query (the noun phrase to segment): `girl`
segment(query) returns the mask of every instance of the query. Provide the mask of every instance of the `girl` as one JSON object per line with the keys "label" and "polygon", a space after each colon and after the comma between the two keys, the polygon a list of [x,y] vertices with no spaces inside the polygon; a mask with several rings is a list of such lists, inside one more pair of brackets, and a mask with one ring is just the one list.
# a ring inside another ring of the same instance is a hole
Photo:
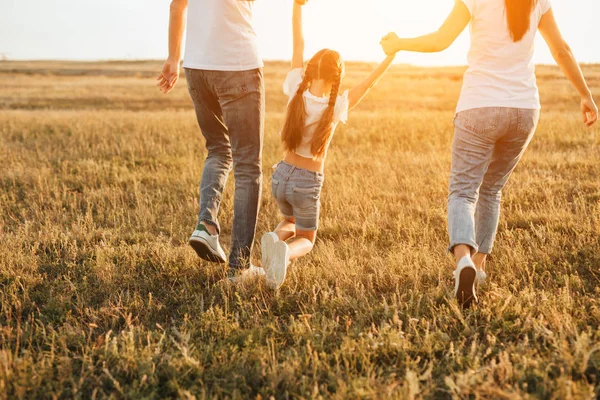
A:
{"label": "girl", "polygon": [[590,127],[597,121],[598,111],[580,68],[558,27],[549,0],[457,0],[454,9],[438,32],[417,38],[402,39],[392,33],[381,41],[387,55],[397,51],[437,52],[449,47],[470,22],[471,26],[471,46],[468,57],[469,67],[466,73],[456,115],[448,207],[449,250],[454,254],[456,262],[455,277],[455,295],[460,305],[466,308],[476,301],[475,282],[485,279],[484,267],[487,255],[492,251],[499,221],[501,192],[534,135],[540,114],[540,103],[533,62],[534,38],[539,29],[559,66],[581,96],[581,109],[585,126]]}
{"label": "girl", "polygon": [[283,85],[284,93],[289,96],[286,119],[281,134],[281,139],[286,152],[284,159],[277,165],[272,178],[272,194],[284,218],[274,232],[266,233],[262,238],[262,263],[269,286],[276,289],[284,282],[289,261],[309,253],[313,248],[317,233],[320,205],[320,194],[324,179],[324,163],[329,145],[338,122],[346,123],[349,110],[355,107],[388,69],[395,56],[388,56],[374,72],[356,87],[339,95],[339,91],[344,75],[344,64],[339,53],[328,49],[321,50],[312,58],[304,70],[304,42],[302,26],[302,7],[307,0],[296,0],[293,7],[293,30],[294,46],[291,69]]}

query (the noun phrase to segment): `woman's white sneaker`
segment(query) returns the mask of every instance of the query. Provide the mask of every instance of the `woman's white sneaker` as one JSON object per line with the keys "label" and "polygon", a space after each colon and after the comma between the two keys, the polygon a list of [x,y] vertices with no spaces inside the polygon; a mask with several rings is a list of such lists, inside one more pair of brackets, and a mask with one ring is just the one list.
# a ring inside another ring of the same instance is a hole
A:
{"label": "woman's white sneaker", "polygon": [[199,257],[209,262],[226,263],[227,257],[219,242],[219,235],[210,235],[203,224],[199,224],[189,240],[189,244],[196,252]]}
{"label": "woman's white sneaker", "polygon": [[478,268],[477,273],[476,281],[478,285],[482,285],[485,284],[487,277],[487,276],[486,272]]}
{"label": "woman's white sneaker", "polygon": [[469,308],[473,302],[477,303],[478,301],[475,289],[475,285],[477,278],[477,270],[470,256],[464,256],[458,263],[456,270],[454,271],[455,283],[455,289],[454,293],[459,305],[463,308]]}
{"label": "woman's white sneaker", "polygon": [[270,255],[269,262],[263,266],[265,270],[267,283],[270,288],[274,290],[279,289],[285,280],[287,272],[287,268],[290,262],[290,250],[288,244],[282,241],[277,241],[273,246],[273,251]]}

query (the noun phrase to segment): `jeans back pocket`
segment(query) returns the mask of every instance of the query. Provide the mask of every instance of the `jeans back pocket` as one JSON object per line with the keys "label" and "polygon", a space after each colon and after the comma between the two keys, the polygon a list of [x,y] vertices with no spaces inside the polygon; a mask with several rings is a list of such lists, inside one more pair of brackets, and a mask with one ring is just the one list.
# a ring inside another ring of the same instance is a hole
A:
{"label": "jeans back pocket", "polygon": [[479,134],[488,133],[497,129],[500,121],[500,113],[501,109],[498,107],[485,107],[483,108],[479,108],[463,111],[457,114],[455,121],[456,126]]}

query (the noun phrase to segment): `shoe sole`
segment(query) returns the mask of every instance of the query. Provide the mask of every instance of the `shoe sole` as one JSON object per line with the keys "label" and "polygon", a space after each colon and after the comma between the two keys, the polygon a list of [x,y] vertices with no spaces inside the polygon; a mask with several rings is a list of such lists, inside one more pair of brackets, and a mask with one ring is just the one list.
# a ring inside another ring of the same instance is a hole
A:
{"label": "shoe sole", "polygon": [[285,280],[287,271],[286,255],[288,247],[284,242],[277,242],[273,245],[274,249],[270,262],[265,270],[267,283],[271,289],[275,290],[279,289]]}
{"label": "shoe sole", "polygon": [[274,250],[274,246],[277,241],[270,233],[265,233],[261,239],[261,244],[262,256],[261,258],[263,269],[270,268],[271,258]]}
{"label": "shoe sole", "polygon": [[472,304],[477,302],[477,298],[475,292],[474,285],[476,277],[476,271],[472,268],[464,268],[460,273],[459,279],[459,283],[457,292],[456,297],[458,302],[461,307],[465,309],[470,308]]}
{"label": "shoe sole", "polygon": [[189,244],[195,251],[198,256],[203,260],[215,263],[223,264],[227,261],[214,253],[214,249],[212,249],[210,245],[205,241],[201,238],[193,238],[189,240]]}

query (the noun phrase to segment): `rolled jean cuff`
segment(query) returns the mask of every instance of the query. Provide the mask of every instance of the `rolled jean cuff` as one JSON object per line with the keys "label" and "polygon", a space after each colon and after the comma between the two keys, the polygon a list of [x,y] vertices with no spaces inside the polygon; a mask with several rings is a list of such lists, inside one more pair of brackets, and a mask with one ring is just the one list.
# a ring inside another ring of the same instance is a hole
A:
{"label": "rolled jean cuff", "polygon": [[493,250],[493,246],[479,246],[477,252],[483,254],[487,254],[487,255],[491,254],[492,250]]}
{"label": "rolled jean cuff", "polygon": [[470,247],[471,249],[471,255],[475,254],[479,251],[479,247],[475,241],[471,239],[460,239],[456,240],[452,240],[448,248],[448,254],[454,254],[454,248],[459,245],[466,245]]}

